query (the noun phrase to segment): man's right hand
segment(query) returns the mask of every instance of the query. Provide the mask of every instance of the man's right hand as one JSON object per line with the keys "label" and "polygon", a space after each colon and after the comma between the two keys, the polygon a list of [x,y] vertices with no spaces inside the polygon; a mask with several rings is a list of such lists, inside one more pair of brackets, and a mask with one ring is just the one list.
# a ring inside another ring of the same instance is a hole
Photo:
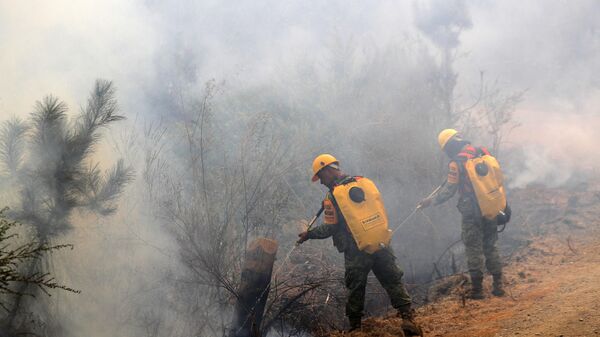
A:
{"label": "man's right hand", "polygon": [[297,242],[298,245],[301,244],[309,239],[308,236],[308,231],[305,231],[299,234],[298,235],[299,238]]}

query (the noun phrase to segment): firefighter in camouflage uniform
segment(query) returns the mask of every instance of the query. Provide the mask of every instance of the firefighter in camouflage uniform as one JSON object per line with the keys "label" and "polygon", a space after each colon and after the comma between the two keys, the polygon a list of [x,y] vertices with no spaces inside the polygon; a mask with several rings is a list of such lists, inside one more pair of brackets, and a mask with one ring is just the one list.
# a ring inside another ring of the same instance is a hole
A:
{"label": "firefighter in camouflage uniform", "polygon": [[[299,243],[312,239],[324,239],[332,236],[334,246],[338,251],[344,253],[345,265],[345,283],[348,293],[346,312],[350,325],[350,331],[360,329],[363,312],[368,274],[372,271],[389,296],[393,307],[398,311],[398,316],[403,319],[402,327],[408,335],[421,336],[422,332],[414,321],[414,312],[411,308],[411,299],[402,283],[403,271],[395,264],[395,256],[389,244],[391,233],[387,228],[387,216],[381,202],[381,212],[375,212],[383,216],[378,220],[385,219],[385,228],[380,228],[383,239],[376,238],[381,241],[377,244],[369,244],[370,237],[364,238],[365,232],[357,232],[356,227],[350,227],[346,217],[353,222],[355,202],[366,204],[366,200],[380,199],[378,192],[373,184],[367,178],[348,176],[340,170],[338,160],[331,155],[325,154],[317,157],[313,163],[313,182],[318,180],[330,190],[323,201],[324,221],[322,225],[299,234]],[[339,191],[348,191],[350,198],[354,201],[346,201],[345,194]],[[363,226],[370,221],[377,221],[376,217],[368,217]],[[370,233],[377,233],[378,227],[374,225]],[[362,187],[367,190],[367,195],[362,194]],[[368,193],[372,191],[373,197]]]}
{"label": "firefighter in camouflage uniform", "polygon": [[504,291],[502,285],[502,264],[496,244],[498,238],[497,225],[497,220],[483,217],[469,178],[465,171],[464,164],[467,159],[482,154],[490,155],[485,148],[476,148],[471,146],[470,142],[462,139],[456,130],[446,129],[440,133],[438,139],[440,147],[451,159],[448,168],[447,180],[438,193],[431,197],[425,199],[419,204],[420,208],[441,204],[448,200],[458,192],[460,197],[457,206],[462,216],[462,238],[465,248],[468,267],[472,286],[469,297],[473,299],[483,299],[482,285],[484,263],[486,268],[493,276],[493,287],[492,294],[496,296],[504,296]]}

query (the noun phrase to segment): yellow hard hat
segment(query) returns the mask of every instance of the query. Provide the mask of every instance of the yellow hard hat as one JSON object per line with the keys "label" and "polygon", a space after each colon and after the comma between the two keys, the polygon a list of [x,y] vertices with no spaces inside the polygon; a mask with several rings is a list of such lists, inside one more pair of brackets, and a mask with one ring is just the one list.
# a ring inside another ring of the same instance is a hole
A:
{"label": "yellow hard hat", "polygon": [[316,182],[319,178],[318,179],[317,173],[322,169],[332,164],[339,164],[338,160],[333,156],[329,154],[321,154],[315,158],[312,165],[313,173],[312,182]]}
{"label": "yellow hard hat", "polygon": [[453,129],[445,129],[439,133],[438,138],[438,142],[442,150],[443,150],[446,145],[451,138],[455,136],[458,132],[457,130]]}

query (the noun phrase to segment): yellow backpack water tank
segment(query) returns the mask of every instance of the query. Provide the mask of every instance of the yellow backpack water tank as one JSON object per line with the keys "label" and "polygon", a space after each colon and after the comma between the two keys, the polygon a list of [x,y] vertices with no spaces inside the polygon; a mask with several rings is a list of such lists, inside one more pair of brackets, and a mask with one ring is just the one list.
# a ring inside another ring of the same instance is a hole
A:
{"label": "yellow backpack water tank", "polygon": [[486,218],[490,220],[496,219],[499,214],[505,210],[507,205],[506,196],[503,185],[503,175],[497,159],[485,151],[484,155],[471,158],[465,161],[464,165],[466,172],[473,187],[474,192],[482,214]]}
{"label": "yellow backpack water tank", "polygon": [[372,254],[381,249],[388,246],[391,240],[392,233],[388,228],[388,220],[383,201],[380,193],[374,183],[369,179],[362,177],[355,177],[347,183],[336,186],[333,191],[333,195],[352,235],[357,245],[359,250]]}

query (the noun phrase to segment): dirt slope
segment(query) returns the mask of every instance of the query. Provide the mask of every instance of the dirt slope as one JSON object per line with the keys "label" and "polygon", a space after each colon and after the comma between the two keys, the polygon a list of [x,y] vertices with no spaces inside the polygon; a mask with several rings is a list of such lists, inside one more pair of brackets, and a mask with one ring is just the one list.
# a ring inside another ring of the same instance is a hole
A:
{"label": "dirt slope", "polygon": [[[418,309],[418,321],[422,326],[427,337],[479,337],[542,336],[559,337],[600,336],[600,184],[576,190],[532,188],[513,193],[512,198],[520,207],[521,219],[514,221],[512,237],[504,237],[505,241],[513,240],[519,248],[506,258],[505,281],[507,296],[500,298],[487,295],[486,299],[479,301],[466,300],[465,295],[468,289],[465,275],[457,275],[446,278],[430,289],[433,298],[432,302]],[[399,320],[392,316],[368,318],[364,323],[362,331],[350,334],[335,332],[329,336],[374,337],[402,336],[397,331]],[[491,278],[487,276],[484,285],[489,295],[491,289]],[[435,295],[436,289],[442,290],[443,295]]]}
{"label": "dirt slope", "polygon": [[[454,287],[452,294],[433,303],[418,309],[419,320],[427,337],[491,337],[524,336],[581,337],[600,336],[600,235],[591,235],[577,240],[570,239],[547,239],[534,242],[513,257],[515,262],[505,269],[506,277],[507,296],[499,298],[489,295],[486,299],[479,301],[466,300],[464,296],[468,285]],[[399,319],[391,316],[383,318],[369,318],[363,323],[363,331],[350,333],[333,332],[332,337],[350,336],[355,337],[383,337],[402,336],[398,331]],[[450,283],[459,284],[463,277],[457,276]],[[485,284],[488,294],[491,287],[489,278]]]}
{"label": "dirt slope", "polygon": [[497,336],[563,336],[567,337],[584,336],[600,336],[600,239],[592,238],[586,242],[571,240],[547,240],[534,243],[519,253],[515,260],[518,261],[507,268],[507,288],[509,295],[503,298],[488,298],[482,301],[467,301],[463,307],[460,291],[438,302],[419,309],[421,316],[420,320],[427,332],[426,336],[472,336],[476,337]]}

